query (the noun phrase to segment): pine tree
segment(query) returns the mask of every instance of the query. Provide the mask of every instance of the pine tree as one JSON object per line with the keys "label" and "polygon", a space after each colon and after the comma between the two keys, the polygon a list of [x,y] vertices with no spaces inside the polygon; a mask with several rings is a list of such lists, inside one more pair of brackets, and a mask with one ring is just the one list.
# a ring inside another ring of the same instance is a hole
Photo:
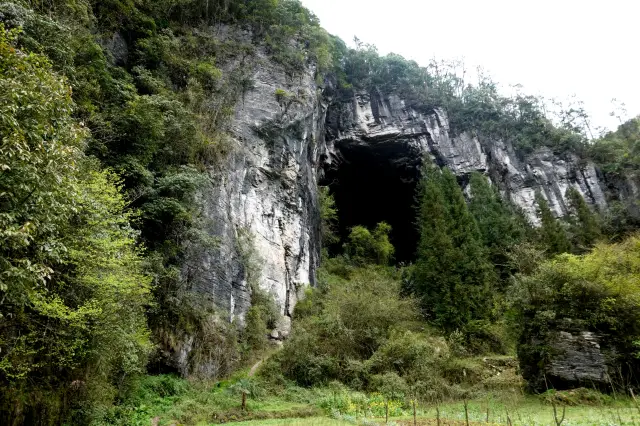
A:
{"label": "pine tree", "polygon": [[419,203],[418,225],[420,236],[412,290],[421,299],[423,310],[427,316],[440,326],[448,330],[454,330],[463,326],[471,320],[486,318],[490,299],[490,290],[493,277],[492,268],[482,243],[478,227],[468,209],[463,195],[454,175],[447,169],[440,171],[436,166],[426,166],[424,176],[419,188]]}
{"label": "pine tree", "polygon": [[594,244],[601,236],[601,229],[595,214],[591,210],[578,190],[573,187],[569,187],[566,192],[566,197],[569,203],[571,214],[568,219],[570,224],[570,228],[573,242],[576,251],[583,253]]}
{"label": "pine tree", "polygon": [[542,225],[538,230],[539,242],[550,255],[554,255],[571,251],[571,244],[563,227],[561,222],[555,218],[546,199],[542,195],[538,190],[535,196],[535,200],[537,207],[537,213]]}
{"label": "pine tree", "polygon": [[508,204],[504,202],[497,191],[481,173],[473,172],[470,177],[470,193],[469,210],[473,216],[478,226],[484,246],[487,248],[489,257],[500,277],[505,281],[510,275],[508,256],[509,249],[524,240],[526,236],[526,219]]}

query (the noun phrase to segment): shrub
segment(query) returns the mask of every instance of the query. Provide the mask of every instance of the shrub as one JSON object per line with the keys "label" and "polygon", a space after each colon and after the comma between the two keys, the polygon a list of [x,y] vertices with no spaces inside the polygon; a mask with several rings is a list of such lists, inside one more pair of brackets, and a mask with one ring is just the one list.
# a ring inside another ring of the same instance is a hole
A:
{"label": "shrub", "polygon": [[349,280],[337,278],[330,284],[324,283],[327,287],[318,297],[321,309],[305,308],[314,311],[313,315],[300,318],[295,322],[292,335],[276,358],[285,377],[305,386],[324,383],[331,380],[340,380],[346,383],[356,383],[365,384],[368,379],[366,371],[362,362],[370,358],[389,338],[394,328],[413,327],[418,317],[415,300],[399,298],[399,283],[393,273],[378,267],[369,267],[355,270]]}
{"label": "shrub", "polygon": [[447,344],[443,338],[430,336],[422,333],[394,330],[384,344],[366,362],[367,368],[371,373],[376,374],[387,372],[394,372],[404,377],[416,377],[421,369],[429,369],[433,374],[437,374],[443,364],[450,356]]}
{"label": "shrub", "polygon": [[[634,377],[640,367],[637,356],[637,346],[640,341],[640,310],[638,305],[640,284],[637,278],[640,273],[640,237],[634,236],[619,244],[598,244],[591,253],[581,256],[566,254],[544,263],[530,275],[518,277],[511,293],[520,333],[518,352],[524,376],[533,388],[543,390],[547,387],[543,376],[546,368],[553,356],[552,339],[564,324],[572,324],[580,330],[606,334],[602,350],[609,353],[608,361],[614,368],[621,368],[620,377]],[[626,386],[626,383],[617,383],[616,386]]]}
{"label": "shrub", "polygon": [[372,263],[382,265],[388,265],[393,258],[395,250],[389,239],[389,235],[391,231],[391,226],[384,222],[377,224],[373,232],[362,226],[357,226],[353,227],[347,241],[344,246],[345,252],[354,263],[361,264]]}

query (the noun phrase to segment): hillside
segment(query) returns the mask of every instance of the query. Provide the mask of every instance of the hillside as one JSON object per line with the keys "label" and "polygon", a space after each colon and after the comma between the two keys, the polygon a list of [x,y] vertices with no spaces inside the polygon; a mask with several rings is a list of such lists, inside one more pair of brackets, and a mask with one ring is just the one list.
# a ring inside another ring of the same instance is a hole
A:
{"label": "hillside", "polygon": [[[323,29],[315,16],[295,0],[55,0],[48,2],[19,0],[0,3],[0,300],[0,420],[5,424],[104,424],[131,401],[143,382],[167,373],[212,384],[227,378],[277,347],[284,348],[264,364],[260,378],[274,390],[286,383],[321,389],[333,380],[357,392],[388,392],[391,385],[457,400],[486,385],[487,371],[474,364],[484,356],[518,356],[526,389],[593,387],[608,393],[636,386],[638,329],[637,300],[640,166],[638,118],[597,140],[588,139],[581,111],[566,111],[561,123],[546,117],[541,101],[531,96],[505,97],[488,77],[465,82],[454,64],[434,62],[422,67],[397,55],[380,56],[374,46],[358,42],[353,49]],[[573,372],[588,357],[588,369]],[[506,387],[523,385],[516,379]]]}

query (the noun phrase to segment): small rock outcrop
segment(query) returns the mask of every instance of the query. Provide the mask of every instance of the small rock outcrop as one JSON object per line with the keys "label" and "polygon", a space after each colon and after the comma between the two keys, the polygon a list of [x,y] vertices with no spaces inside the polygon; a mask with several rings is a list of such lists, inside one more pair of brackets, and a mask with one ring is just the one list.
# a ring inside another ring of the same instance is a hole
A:
{"label": "small rock outcrop", "polygon": [[612,377],[616,378],[617,374],[616,348],[611,345],[611,341],[604,336],[586,329],[579,321],[564,320],[560,323],[553,323],[547,332],[541,332],[531,336],[520,345],[518,354],[522,374],[531,389],[540,392],[553,388],[561,390],[582,387],[610,390],[612,385]]}
{"label": "small rock outcrop", "polygon": [[581,384],[590,383],[606,384],[608,375],[606,362],[600,346],[600,337],[595,333],[588,331],[582,331],[574,333],[559,331],[552,344],[554,354],[551,358],[545,374],[552,383],[558,383],[567,387],[576,387]]}

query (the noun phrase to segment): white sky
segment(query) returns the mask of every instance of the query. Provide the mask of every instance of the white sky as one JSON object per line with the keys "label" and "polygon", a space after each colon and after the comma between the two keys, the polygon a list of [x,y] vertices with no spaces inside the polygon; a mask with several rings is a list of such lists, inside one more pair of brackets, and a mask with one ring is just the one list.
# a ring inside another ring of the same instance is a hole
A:
{"label": "white sky", "polygon": [[585,103],[595,125],[616,129],[618,119],[609,116],[612,97],[624,102],[629,116],[640,115],[640,26],[640,0],[536,0],[532,1],[508,0],[302,0],[305,5],[319,17],[324,28],[351,45],[354,35],[366,43],[376,44],[381,54],[395,52],[424,66],[432,59],[463,59],[469,70],[481,65],[504,89],[513,84],[523,84],[523,92],[563,100],[574,94]]}

